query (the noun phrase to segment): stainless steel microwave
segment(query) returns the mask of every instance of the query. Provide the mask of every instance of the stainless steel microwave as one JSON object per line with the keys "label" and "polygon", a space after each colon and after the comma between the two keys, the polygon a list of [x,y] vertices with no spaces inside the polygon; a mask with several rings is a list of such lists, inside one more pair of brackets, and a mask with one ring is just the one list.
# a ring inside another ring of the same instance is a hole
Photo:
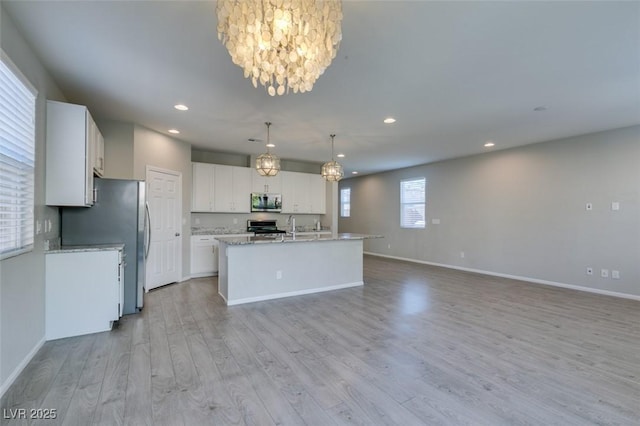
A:
{"label": "stainless steel microwave", "polygon": [[282,206],[282,198],[281,194],[267,193],[251,193],[251,212],[281,212]]}

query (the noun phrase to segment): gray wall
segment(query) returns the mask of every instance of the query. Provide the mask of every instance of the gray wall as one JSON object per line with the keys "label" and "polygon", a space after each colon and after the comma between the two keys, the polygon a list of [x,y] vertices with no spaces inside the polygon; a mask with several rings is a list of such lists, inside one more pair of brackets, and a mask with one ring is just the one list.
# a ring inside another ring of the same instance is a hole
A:
{"label": "gray wall", "polygon": [[[132,179],[134,167],[134,124],[116,121],[96,119],[97,126],[105,138],[105,165],[104,176],[109,178],[120,179]],[[106,160],[111,158],[111,162]]]}
{"label": "gray wall", "polygon": [[52,231],[35,235],[35,246],[34,251],[0,261],[0,394],[4,392],[9,380],[23,367],[29,356],[44,341],[44,317],[45,313],[44,298],[45,291],[43,246],[45,239],[56,240],[59,235],[59,224],[58,209],[44,206],[45,118],[46,99],[65,100],[60,91],[15,27],[10,17],[3,10],[0,2],[0,46],[38,91],[36,107],[36,156],[35,179],[35,220],[42,222],[49,220],[52,224]]}
{"label": "gray wall", "polygon": [[[640,297],[640,142],[640,126],[625,128],[522,147],[345,180],[339,186],[351,188],[351,217],[339,219],[339,231],[383,234],[385,239],[367,241],[365,250],[373,253],[536,280]],[[401,178],[423,177],[427,180],[426,230],[400,229],[399,224],[399,188]],[[619,270],[620,280],[600,277],[600,269]],[[610,204],[615,201],[620,203],[620,211],[612,211]],[[586,274],[586,267],[595,268],[592,277]],[[593,211],[586,211],[585,203],[593,203]],[[440,219],[440,225],[432,224],[432,219]]]}

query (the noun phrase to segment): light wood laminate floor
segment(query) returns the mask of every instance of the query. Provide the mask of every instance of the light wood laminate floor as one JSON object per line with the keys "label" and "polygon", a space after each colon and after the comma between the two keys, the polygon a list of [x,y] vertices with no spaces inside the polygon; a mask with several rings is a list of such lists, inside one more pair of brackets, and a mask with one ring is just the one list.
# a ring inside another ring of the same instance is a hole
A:
{"label": "light wood laminate floor", "polygon": [[[119,328],[110,332],[47,342],[3,397],[4,415],[11,409],[57,409],[57,419],[41,424],[218,425],[252,424],[317,425],[347,424],[370,425],[589,425],[640,425],[640,302],[597,295],[416,264],[365,256],[363,287],[225,308],[212,278],[195,279],[148,292],[143,313],[124,317]],[[3,419],[2,424],[25,424],[29,422]]]}

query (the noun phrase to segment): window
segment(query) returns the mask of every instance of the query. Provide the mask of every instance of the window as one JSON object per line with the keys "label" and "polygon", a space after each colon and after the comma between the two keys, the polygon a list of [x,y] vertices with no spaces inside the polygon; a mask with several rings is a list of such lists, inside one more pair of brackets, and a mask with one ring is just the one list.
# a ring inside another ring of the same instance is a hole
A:
{"label": "window", "polygon": [[9,257],[32,250],[34,241],[34,177],[35,155],[35,107],[36,91],[1,50],[0,68],[0,260]]}
{"label": "window", "polygon": [[425,228],[425,196],[426,178],[417,178],[415,179],[401,180],[401,228]]}
{"label": "window", "polygon": [[342,188],[340,191],[340,216],[343,217],[350,217],[350,188]]}

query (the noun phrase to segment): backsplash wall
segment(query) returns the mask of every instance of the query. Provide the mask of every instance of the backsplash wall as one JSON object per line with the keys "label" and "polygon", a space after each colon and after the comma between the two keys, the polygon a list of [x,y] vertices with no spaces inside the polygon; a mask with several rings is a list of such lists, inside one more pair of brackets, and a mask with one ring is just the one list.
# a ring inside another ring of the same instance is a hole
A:
{"label": "backsplash wall", "polygon": [[[289,214],[269,213],[235,214],[231,213],[191,213],[191,224],[192,228],[225,228],[242,232],[246,231],[247,220],[277,220],[277,224],[280,229],[288,230],[287,222]],[[301,214],[295,216],[296,222],[296,227],[300,230],[305,227],[311,230],[319,219],[324,228],[329,228],[331,224],[324,221],[325,215]]]}

